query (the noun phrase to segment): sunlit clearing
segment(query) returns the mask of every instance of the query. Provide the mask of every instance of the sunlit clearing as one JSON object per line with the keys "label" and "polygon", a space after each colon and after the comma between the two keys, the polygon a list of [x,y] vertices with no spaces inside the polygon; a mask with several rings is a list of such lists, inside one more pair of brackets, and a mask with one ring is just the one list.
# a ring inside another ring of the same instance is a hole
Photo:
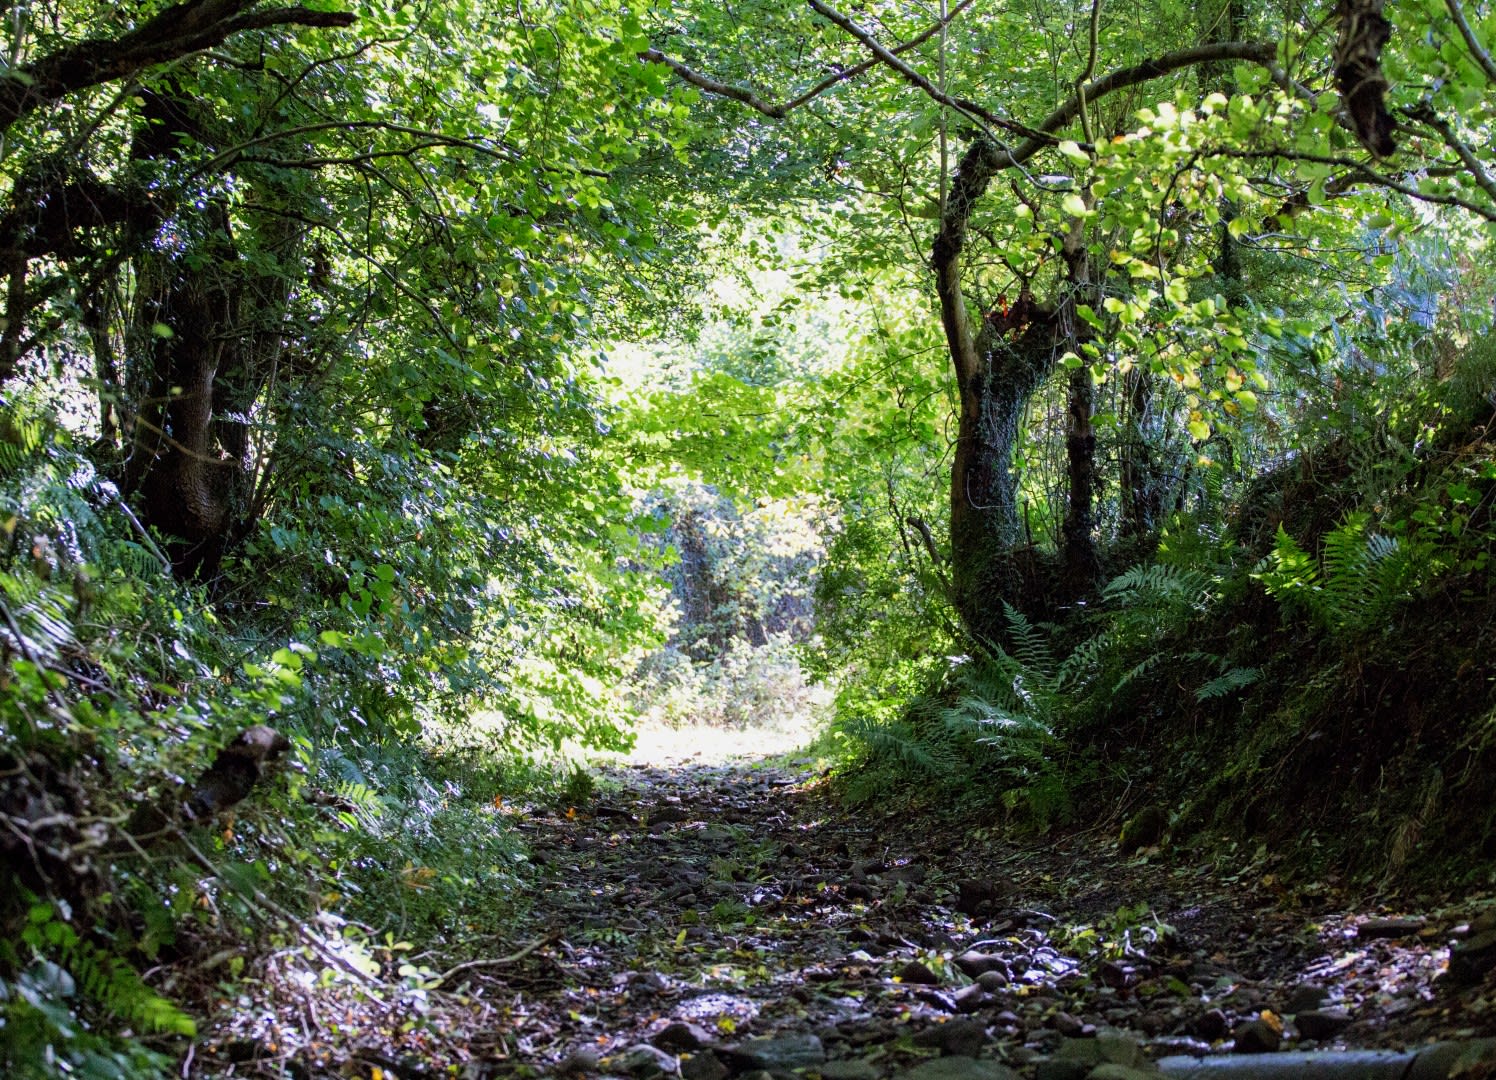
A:
{"label": "sunlit clearing", "polygon": [[788,712],[782,717],[748,727],[693,725],[672,726],[653,723],[639,726],[635,748],[629,754],[602,754],[597,761],[626,761],[638,764],[661,765],[676,763],[720,764],[732,761],[748,761],[790,754],[806,747],[816,738],[822,725],[817,718],[821,710]]}

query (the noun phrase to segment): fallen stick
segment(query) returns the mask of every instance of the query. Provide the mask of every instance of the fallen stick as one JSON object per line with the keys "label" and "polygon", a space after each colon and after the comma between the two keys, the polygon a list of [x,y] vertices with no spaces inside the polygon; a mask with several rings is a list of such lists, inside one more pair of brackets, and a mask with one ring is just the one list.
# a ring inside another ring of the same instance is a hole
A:
{"label": "fallen stick", "polygon": [[514,963],[540,948],[558,939],[560,933],[553,932],[527,945],[506,957],[477,959],[460,963],[443,973],[432,983],[426,989],[438,989],[449,979],[458,974],[468,971],[491,967],[505,966]]}

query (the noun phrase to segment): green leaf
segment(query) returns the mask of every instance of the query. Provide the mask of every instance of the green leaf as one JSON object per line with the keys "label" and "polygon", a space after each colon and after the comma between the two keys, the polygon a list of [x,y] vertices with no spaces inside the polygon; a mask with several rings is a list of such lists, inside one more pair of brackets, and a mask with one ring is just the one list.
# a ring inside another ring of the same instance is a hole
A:
{"label": "green leaf", "polygon": [[1063,140],[1058,143],[1056,148],[1061,155],[1078,164],[1088,165],[1092,162],[1089,153],[1083,149],[1074,140]]}

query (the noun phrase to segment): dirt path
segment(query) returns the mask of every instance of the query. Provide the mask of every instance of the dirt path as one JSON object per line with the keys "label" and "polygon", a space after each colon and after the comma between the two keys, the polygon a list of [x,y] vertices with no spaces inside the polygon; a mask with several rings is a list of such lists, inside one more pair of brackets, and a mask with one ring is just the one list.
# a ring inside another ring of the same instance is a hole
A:
{"label": "dirt path", "polygon": [[[522,956],[453,973],[417,1007],[389,1008],[387,1049],[374,1039],[351,1075],[408,1076],[608,1075],[718,1080],[745,1074],[849,1080],[911,1079],[1000,1080],[1007,1067],[1042,1078],[1087,1075],[1055,1065],[1100,1033],[1110,1060],[1267,1049],[1412,1046],[1436,1038],[1496,1034],[1496,989],[1488,975],[1458,987],[1444,975],[1451,940],[1476,940],[1496,922],[1496,903],[1466,898],[1411,911],[1352,910],[1329,883],[1283,881],[1267,855],[1205,865],[1180,854],[1122,857],[1111,834],[1078,834],[1044,846],[1014,847],[993,831],[839,808],[819,781],[768,767],[631,767],[610,771],[590,806],[529,816],[522,826],[545,883],[517,939],[534,945]],[[292,1073],[326,1075],[310,1065]]]}
{"label": "dirt path", "polygon": [[[537,1010],[523,1061],[641,1075],[681,1064],[689,1076],[820,1064],[812,1034],[836,1075],[881,1075],[939,1052],[990,1057],[1021,1067],[1056,1050],[1062,1039],[1118,1028],[1154,1054],[1230,1049],[1242,1024],[1244,1043],[1400,1047],[1434,1037],[1496,1033],[1496,994],[1477,985],[1457,990],[1440,978],[1451,938],[1491,908],[1469,901],[1444,911],[1348,912],[1327,884],[1281,882],[1265,862],[1242,869],[1120,856],[1110,836],[1081,834],[1048,846],[1017,850],[978,827],[966,831],[838,808],[821,786],[779,771],[731,768],[635,769],[614,773],[620,787],[601,796],[589,817],[532,822],[532,843],[555,885],[536,913],[536,932],[560,934],[553,951],[534,965],[535,991],[558,995],[553,1008]],[[753,1042],[768,1036],[797,1036],[781,1048]]]}

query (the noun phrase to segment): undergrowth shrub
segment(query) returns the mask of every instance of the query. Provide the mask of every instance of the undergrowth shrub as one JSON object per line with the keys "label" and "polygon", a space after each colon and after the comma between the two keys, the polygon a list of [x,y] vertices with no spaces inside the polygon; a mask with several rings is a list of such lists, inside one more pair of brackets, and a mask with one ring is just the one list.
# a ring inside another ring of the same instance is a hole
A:
{"label": "undergrowth shrub", "polygon": [[1046,633],[1008,604],[1004,613],[1012,652],[997,650],[979,657],[956,657],[930,688],[899,710],[888,713],[843,713],[832,730],[849,744],[856,765],[845,783],[848,795],[856,801],[912,787],[923,797],[933,796],[1001,806],[1012,819],[1041,828],[1066,817],[1070,810],[1070,782],[1066,775],[1067,757],[1061,731],[1065,688],[1075,677],[1073,667],[1056,661]]}
{"label": "undergrowth shrub", "polygon": [[677,727],[695,724],[741,730],[797,719],[808,724],[831,696],[824,688],[809,685],[801,665],[797,644],[784,635],[775,635],[759,646],[737,638],[705,660],[698,660],[670,647],[647,659],[629,692],[642,722]]}
{"label": "undergrowth shrub", "polygon": [[[285,469],[302,482],[212,584],[177,581],[159,547],[109,481],[43,408],[13,402],[0,407],[0,867],[0,1072],[11,1075],[159,1076],[174,1045],[214,1003],[198,980],[179,980],[177,964],[194,957],[221,956],[228,979],[243,974],[259,949],[295,948],[320,965],[355,948],[357,934],[416,939],[425,949],[460,949],[469,937],[500,935],[522,900],[523,855],[509,818],[512,800],[550,777],[518,776],[511,764],[517,748],[552,747],[569,738],[615,748],[628,740],[613,680],[657,637],[649,583],[607,552],[585,556],[546,536],[484,566],[481,516],[447,547],[409,541],[474,508],[463,478],[431,461],[367,453],[348,443],[319,467],[315,452]],[[192,784],[227,743],[253,723],[273,726],[292,746],[232,814],[188,818],[182,808]],[[549,577],[514,568],[548,560]],[[478,701],[491,707],[481,724],[469,720]]]}
{"label": "undergrowth shrub", "polygon": [[646,654],[625,685],[628,708],[645,723],[673,728],[695,725],[738,730],[774,725],[808,730],[829,697],[827,689],[811,685],[801,659],[814,626],[810,600],[825,551],[818,531],[826,512],[819,499],[765,499],[743,508],[703,483],[678,479],[644,500],[659,518],[657,573],[669,589],[670,632],[662,646]]}

